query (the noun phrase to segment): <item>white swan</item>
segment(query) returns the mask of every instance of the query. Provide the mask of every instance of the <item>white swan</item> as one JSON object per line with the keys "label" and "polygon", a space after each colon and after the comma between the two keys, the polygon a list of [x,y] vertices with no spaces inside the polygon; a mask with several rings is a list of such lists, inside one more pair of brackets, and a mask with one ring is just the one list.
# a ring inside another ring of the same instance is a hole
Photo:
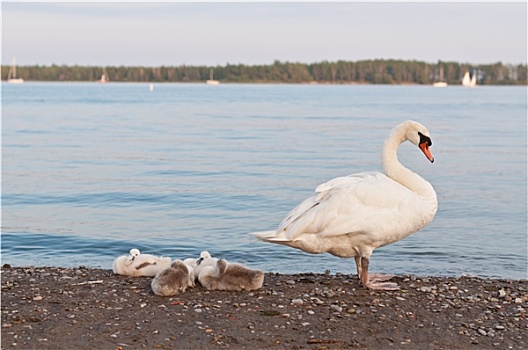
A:
{"label": "white swan", "polygon": [[116,274],[125,275],[134,277],[141,276],[155,276],[157,273],[171,265],[171,257],[159,257],[149,254],[141,254],[138,249],[131,249],[128,256],[119,256],[113,263],[113,272]]}
{"label": "white swan", "polygon": [[180,260],[176,260],[172,262],[171,266],[159,272],[154,278],[151,283],[151,287],[154,293],[155,294],[161,296],[173,296],[186,291],[187,287],[195,287],[194,279],[195,281],[193,268]]}
{"label": "white swan", "polygon": [[406,121],[393,128],[384,145],[381,156],[384,169],[387,175],[377,172],[358,173],[344,177],[338,177],[317,187],[314,196],[303,201],[289,213],[275,231],[257,232],[251,234],[264,241],[290,246],[311,253],[327,252],[336,256],[347,258],[354,257],[359,278],[364,286],[373,289],[395,290],[400,288],[394,283],[381,283],[395,276],[368,275],[369,260],[374,249],[396,242],[426,226],[435,216],[437,209],[437,196],[432,186],[418,175],[406,168],[397,159],[397,149],[402,142],[409,141],[420,148],[430,162],[435,162],[429,148],[432,144],[429,132],[422,124],[412,121]]}
{"label": "white swan", "polygon": [[262,271],[249,269],[249,268],[241,264],[235,263],[229,263],[224,259],[220,259],[213,265],[204,266],[197,278],[202,286],[209,290],[241,291],[242,290],[249,291],[258,289],[262,286],[264,275]]}

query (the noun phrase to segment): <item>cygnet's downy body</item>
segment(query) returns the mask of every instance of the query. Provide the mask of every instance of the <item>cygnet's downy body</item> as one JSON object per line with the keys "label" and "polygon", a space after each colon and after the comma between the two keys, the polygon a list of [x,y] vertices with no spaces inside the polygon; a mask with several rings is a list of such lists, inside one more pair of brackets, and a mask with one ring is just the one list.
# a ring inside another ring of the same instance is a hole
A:
{"label": "cygnet's downy body", "polygon": [[151,283],[151,286],[154,294],[161,296],[173,296],[185,292],[188,287],[194,287],[194,273],[192,268],[181,260],[176,260],[167,268],[158,273]]}
{"label": "cygnet's downy body", "polygon": [[[196,279],[198,279],[198,277],[202,269],[207,266],[215,266],[219,259],[217,258],[213,258],[209,252],[207,251],[202,251],[199,258],[195,260],[194,269],[194,274]],[[191,259],[193,258],[189,258],[189,260]]]}
{"label": "cygnet's downy body", "polygon": [[120,256],[114,261],[112,269],[115,274],[125,275],[134,277],[143,276],[148,276],[152,277],[161,271],[167,268],[171,265],[171,257],[159,257],[149,254],[141,254],[138,249],[131,249],[129,256]]}
{"label": "cygnet's downy body", "polygon": [[249,291],[258,289],[262,286],[264,275],[262,271],[257,270],[253,270],[241,264],[235,263],[229,263],[224,259],[219,260],[213,265],[204,266],[201,270],[198,276],[198,280],[202,286],[209,290],[243,291],[241,290]]}

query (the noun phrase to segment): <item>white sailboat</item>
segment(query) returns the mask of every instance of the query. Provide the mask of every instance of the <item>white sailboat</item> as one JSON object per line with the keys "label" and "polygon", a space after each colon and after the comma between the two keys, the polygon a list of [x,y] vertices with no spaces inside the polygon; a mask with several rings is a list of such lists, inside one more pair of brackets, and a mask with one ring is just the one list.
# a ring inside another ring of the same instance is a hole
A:
{"label": "white sailboat", "polygon": [[474,72],[470,82],[470,87],[473,87],[477,85],[476,80],[477,73],[475,72]]}
{"label": "white sailboat", "polygon": [[17,78],[16,71],[16,59],[17,58],[13,57],[12,65],[9,71],[8,76],[7,82],[9,83],[16,84],[20,84],[24,82],[25,81],[21,78]]}
{"label": "white sailboat", "polygon": [[462,86],[470,86],[470,76],[469,71],[467,71],[464,76],[462,80]]}
{"label": "white sailboat", "polygon": [[209,85],[219,85],[219,81],[213,79],[213,70],[211,67],[210,72],[210,79],[205,82]]}
{"label": "white sailboat", "polygon": [[464,76],[462,82],[462,86],[469,87],[473,87],[477,85],[476,80],[476,72],[474,72],[472,77],[470,77],[470,75],[469,71],[467,71]]}
{"label": "white sailboat", "polygon": [[105,68],[103,68],[103,73],[99,81],[101,83],[105,83],[109,82],[109,78]]}
{"label": "white sailboat", "polygon": [[448,85],[446,81],[444,81],[444,76],[443,78],[444,73],[443,71],[443,67],[440,67],[440,74],[439,81],[434,83],[433,82],[433,87],[447,87]]}

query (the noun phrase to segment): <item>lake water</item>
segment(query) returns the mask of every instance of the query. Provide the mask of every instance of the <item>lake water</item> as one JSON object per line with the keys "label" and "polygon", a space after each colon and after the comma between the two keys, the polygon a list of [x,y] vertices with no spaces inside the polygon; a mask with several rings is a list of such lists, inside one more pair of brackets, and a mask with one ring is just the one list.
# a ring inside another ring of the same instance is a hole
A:
{"label": "lake water", "polygon": [[399,150],[400,160],[433,184],[438,194],[439,210],[433,222],[423,230],[399,242],[373,252],[371,271],[402,274],[455,276],[470,274],[485,277],[527,278],[527,87],[436,88],[425,86],[243,85],[157,84],[151,93],[148,84],[46,83],[28,83],[17,85],[2,84],[2,262],[17,266],[80,266],[111,268],[112,260],[136,247],[143,252],[180,258],[199,255],[201,250],[260,269],[285,273],[308,272],[356,273],[354,261],[325,254],[311,255],[295,249],[257,241],[246,233],[273,229],[296,204],[313,193],[315,186],[332,178],[366,170],[381,170],[380,150],[391,128],[403,120],[414,119],[426,125],[432,135],[435,164],[429,163],[418,149],[406,142]]}

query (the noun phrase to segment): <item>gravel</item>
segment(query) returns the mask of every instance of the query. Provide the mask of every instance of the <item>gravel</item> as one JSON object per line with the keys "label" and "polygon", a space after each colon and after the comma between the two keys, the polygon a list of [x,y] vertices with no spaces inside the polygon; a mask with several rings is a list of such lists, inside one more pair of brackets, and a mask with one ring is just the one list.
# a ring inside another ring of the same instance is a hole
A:
{"label": "gravel", "polygon": [[1,349],[247,349],[511,349],[528,349],[528,324],[526,315],[528,307],[528,281],[522,280],[484,279],[473,277],[440,277],[398,276],[393,279],[403,288],[398,291],[372,291],[361,287],[356,275],[336,274],[298,274],[294,275],[266,274],[262,289],[251,292],[208,291],[198,285],[175,297],[154,296],[150,288],[151,278],[118,276],[110,270],[85,268],[29,267],[12,267],[4,264],[1,281],[2,292]]}

